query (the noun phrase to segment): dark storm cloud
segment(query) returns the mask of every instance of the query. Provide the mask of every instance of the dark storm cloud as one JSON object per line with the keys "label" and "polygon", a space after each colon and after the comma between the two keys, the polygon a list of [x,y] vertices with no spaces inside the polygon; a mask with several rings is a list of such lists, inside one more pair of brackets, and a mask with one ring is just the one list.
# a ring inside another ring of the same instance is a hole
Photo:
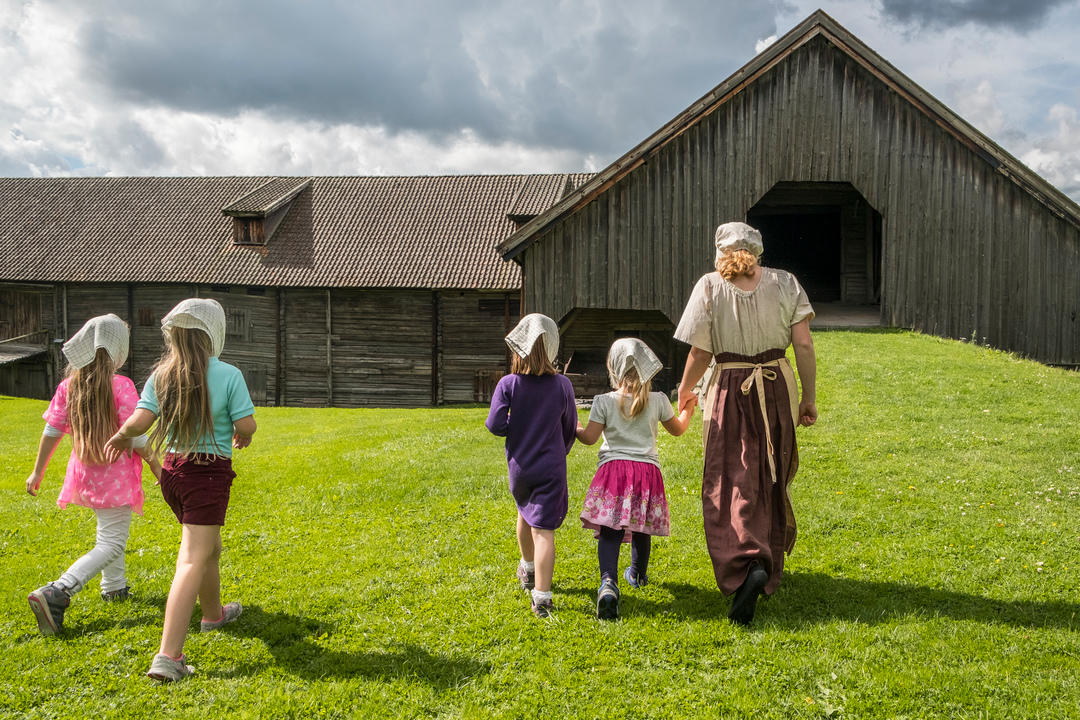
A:
{"label": "dark storm cloud", "polygon": [[630,147],[751,58],[755,41],[775,33],[774,9],[782,4],[718,3],[702,0],[665,5],[647,0],[592,3],[521,3],[514,0],[462,0],[452,3],[353,3],[328,0],[271,0],[243,6],[206,0],[98,3],[79,33],[80,53],[90,75],[109,93],[129,101],[197,112],[232,114],[253,109],[304,121],[384,125],[392,131],[412,130],[436,137],[470,127],[483,139],[609,153]]}
{"label": "dark storm cloud", "polygon": [[995,27],[1029,30],[1041,24],[1053,8],[1068,4],[1076,0],[882,0],[883,9],[886,14],[905,23],[935,27],[946,27],[972,23]]}

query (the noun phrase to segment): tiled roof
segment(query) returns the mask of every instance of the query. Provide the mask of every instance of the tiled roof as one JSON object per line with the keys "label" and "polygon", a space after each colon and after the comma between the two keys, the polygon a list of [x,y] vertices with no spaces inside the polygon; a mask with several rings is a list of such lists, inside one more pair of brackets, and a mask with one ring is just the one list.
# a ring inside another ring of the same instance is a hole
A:
{"label": "tiled roof", "polygon": [[273,179],[225,206],[222,210],[226,215],[235,216],[265,216],[285,204],[311,183],[309,178],[286,178]]}
{"label": "tiled roof", "polygon": [[308,179],[251,177],[0,178],[0,280],[60,282],[149,282],[334,287],[395,287],[512,290],[521,286],[519,266],[501,259],[494,248],[516,229],[506,214],[526,183],[538,194],[557,199],[567,179],[565,174],[419,177],[316,177],[297,195],[266,248],[235,247],[232,243],[232,220],[222,209],[258,190],[273,188],[268,195]]}
{"label": "tiled roof", "polygon": [[531,218],[543,212],[554,205],[565,193],[575,189],[591,178],[591,174],[585,173],[577,173],[561,175],[561,182],[551,182],[550,176],[542,175],[529,176],[521,185],[512,205],[506,213],[512,218]]}

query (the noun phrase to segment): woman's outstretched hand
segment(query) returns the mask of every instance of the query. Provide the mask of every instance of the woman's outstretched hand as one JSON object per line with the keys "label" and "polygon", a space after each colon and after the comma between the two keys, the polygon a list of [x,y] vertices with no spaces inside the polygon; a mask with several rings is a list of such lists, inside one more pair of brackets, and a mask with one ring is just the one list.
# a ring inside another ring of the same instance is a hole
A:
{"label": "woman's outstretched hand", "polygon": [[811,426],[816,422],[818,415],[818,411],[814,402],[801,401],[798,410],[798,424],[802,426]]}
{"label": "woman's outstretched hand", "polygon": [[679,413],[688,408],[688,407],[692,409],[697,402],[697,395],[692,388],[684,390],[683,386],[680,384],[678,400],[678,409]]}

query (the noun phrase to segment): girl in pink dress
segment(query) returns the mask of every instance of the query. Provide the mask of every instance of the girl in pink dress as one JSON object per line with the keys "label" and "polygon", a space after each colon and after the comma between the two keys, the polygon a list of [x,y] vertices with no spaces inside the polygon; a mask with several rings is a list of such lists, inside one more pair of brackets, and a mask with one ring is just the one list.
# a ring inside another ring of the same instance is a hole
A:
{"label": "girl in pink dress", "polygon": [[[91,508],[97,516],[96,545],[56,580],[32,592],[27,599],[43,635],[54,635],[62,629],[64,615],[72,596],[81,591],[90,580],[101,572],[101,597],[107,601],[127,599],[129,588],[126,581],[124,555],[132,511],[142,514],[141,464],[145,437],[132,443],[140,447],[113,463],[107,462],[102,452],[105,441],[134,411],[138,398],[133,381],[114,372],[126,361],[128,349],[128,327],[119,317],[111,314],[92,318],[62,347],[69,364],[65,379],[60,383],[43,417],[46,421],[34,469],[26,481],[26,491],[36,497],[49,461],[64,434],[72,435],[73,447],[57,503],[63,509],[68,503]],[[147,459],[155,476],[160,472],[156,460]]]}
{"label": "girl in pink dress", "polygon": [[599,466],[586,495],[580,518],[584,527],[593,530],[597,538],[601,583],[597,598],[597,616],[601,619],[617,619],[619,614],[618,561],[621,543],[631,541],[631,563],[624,576],[631,588],[646,585],[652,535],[667,536],[670,532],[669,513],[656,445],[658,422],[675,437],[685,432],[693,413],[693,405],[687,405],[677,417],[664,393],[651,392],[651,380],[663,365],[645,343],[635,338],[623,338],[614,343],[609,352],[607,366],[613,391],[595,397],[586,428],[578,424],[577,439],[590,446],[603,434],[604,442],[599,452]]}

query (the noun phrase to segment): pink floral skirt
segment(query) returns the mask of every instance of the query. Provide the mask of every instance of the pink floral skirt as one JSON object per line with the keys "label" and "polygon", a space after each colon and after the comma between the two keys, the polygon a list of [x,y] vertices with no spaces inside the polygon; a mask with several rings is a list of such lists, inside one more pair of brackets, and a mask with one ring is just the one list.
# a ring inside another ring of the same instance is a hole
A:
{"label": "pink floral skirt", "polygon": [[600,526],[626,530],[625,541],[629,541],[631,532],[639,532],[651,535],[670,536],[670,519],[662,475],[659,467],[651,463],[626,460],[610,460],[599,467],[586,494],[583,511],[580,516],[583,528],[592,529],[598,537]]}

